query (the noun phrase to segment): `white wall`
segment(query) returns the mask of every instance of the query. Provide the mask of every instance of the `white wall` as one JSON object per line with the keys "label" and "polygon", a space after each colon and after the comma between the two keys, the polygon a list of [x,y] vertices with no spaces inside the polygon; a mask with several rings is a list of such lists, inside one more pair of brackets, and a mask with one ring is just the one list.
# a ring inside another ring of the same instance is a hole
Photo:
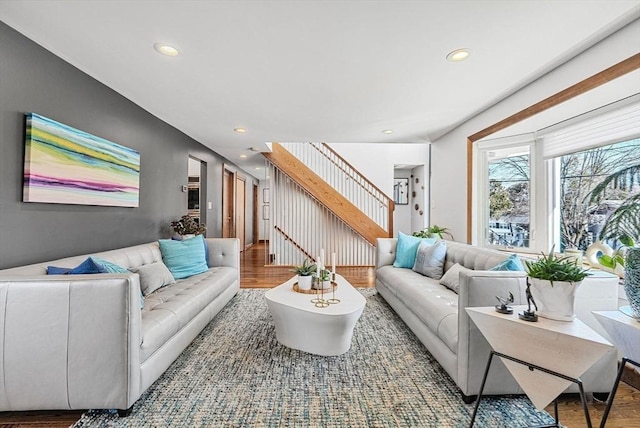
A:
{"label": "white wall", "polygon": [[393,194],[394,165],[406,164],[417,165],[429,165],[429,143],[382,143],[378,144],[354,143],[331,143],[331,147],[356,169],[365,176],[390,198]]}
{"label": "white wall", "polygon": [[408,234],[412,234],[412,226],[411,221],[413,205],[413,199],[411,196],[412,187],[411,178],[411,170],[407,169],[396,169],[394,173],[394,178],[405,178],[409,179],[409,200],[407,205],[400,205],[396,204],[393,216],[394,236],[398,236],[398,231]]}
{"label": "white wall", "polygon": [[449,133],[433,141],[431,150],[433,159],[431,175],[431,223],[450,228],[457,241],[466,241],[467,193],[466,185],[467,167],[466,157],[467,149],[467,137],[607,68],[638,53],[638,40],[640,40],[640,20],[636,20],[616,33],[509,97],[461,125]]}
{"label": "white wall", "polygon": [[[428,165],[421,165],[411,170],[412,179],[410,186],[410,190],[416,192],[416,196],[411,198],[410,202],[411,210],[411,232],[414,232],[422,230],[429,225],[429,211],[427,206],[429,186],[427,173],[428,169]],[[416,204],[418,207],[417,211],[415,208]]]}

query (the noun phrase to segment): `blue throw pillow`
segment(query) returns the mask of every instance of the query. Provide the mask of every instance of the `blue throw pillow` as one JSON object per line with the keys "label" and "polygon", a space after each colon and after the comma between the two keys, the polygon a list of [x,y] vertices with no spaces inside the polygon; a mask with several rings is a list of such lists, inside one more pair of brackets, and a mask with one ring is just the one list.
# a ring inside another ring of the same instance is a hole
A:
{"label": "blue throw pillow", "polygon": [[525,270],[524,266],[522,262],[517,254],[513,254],[493,268],[489,269],[491,271],[523,271]]}
{"label": "blue throw pillow", "polygon": [[163,260],[165,264],[176,280],[186,278],[201,273],[206,272],[208,268],[205,257],[204,240],[202,234],[190,239],[179,241],[168,239],[158,240]]}
{"label": "blue throw pillow", "polygon": [[52,266],[47,266],[47,275],[57,275],[66,274],[70,275],[79,274],[88,274],[107,273],[109,272],[90,257],[85,260],[79,265],[71,269]]}
{"label": "blue throw pillow", "polygon": [[421,242],[424,242],[429,245],[433,245],[437,240],[436,238],[421,238],[412,236],[399,232],[396,249],[395,259],[393,265],[394,267],[407,268],[413,268],[415,261],[418,248]]}

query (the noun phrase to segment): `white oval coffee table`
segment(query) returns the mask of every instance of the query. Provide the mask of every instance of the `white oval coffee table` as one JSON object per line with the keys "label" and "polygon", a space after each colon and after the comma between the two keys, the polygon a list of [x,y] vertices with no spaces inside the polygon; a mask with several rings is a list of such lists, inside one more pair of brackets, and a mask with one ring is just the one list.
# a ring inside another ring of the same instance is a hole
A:
{"label": "white oval coffee table", "polygon": [[[336,275],[336,284],[335,297],[342,302],[322,308],[317,307],[310,301],[317,295],[300,293],[293,290],[293,285],[296,281],[296,277],[266,292],[265,297],[267,305],[274,320],[277,341],[287,347],[322,356],[334,356],[343,354],[350,349],[354,326],[361,315],[366,303],[365,298],[347,281],[341,275]],[[333,297],[332,293],[325,290],[324,299]]]}

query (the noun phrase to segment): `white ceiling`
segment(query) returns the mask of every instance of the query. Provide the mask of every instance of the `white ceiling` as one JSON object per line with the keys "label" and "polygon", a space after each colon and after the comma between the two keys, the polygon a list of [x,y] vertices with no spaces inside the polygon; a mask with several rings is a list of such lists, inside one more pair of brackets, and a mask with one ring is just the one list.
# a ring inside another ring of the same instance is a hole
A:
{"label": "white ceiling", "polygon": [[[210,0],[121,1],[103,0],[0,0],[1,20],[168,123],[229,159],[256,177],[261,177],[262,156],[248,149],[272,141],[305,141],[382,143],[431,141],[640,16],[640,0],[530,0],[511,1],[327,0],[216,1]],[[446,53],[461,47],[470,48],[471,56],[462,63],[446,62]],[[172,44],[180,50],[179,57],[160,56],[152,47],[157,42]],[[238,126],[249,130],[244,134],[233,133]],[[393,129],[393,135],[381,134],[382,129]]]}

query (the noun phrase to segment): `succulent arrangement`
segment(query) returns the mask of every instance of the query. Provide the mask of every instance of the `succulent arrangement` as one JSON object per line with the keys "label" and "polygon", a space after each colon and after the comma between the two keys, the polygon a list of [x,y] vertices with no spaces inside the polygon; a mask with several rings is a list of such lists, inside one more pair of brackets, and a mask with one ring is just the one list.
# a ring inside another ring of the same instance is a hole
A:
{"label": "succulent arrangement", "polygon": [[525,260],[526,270],[529,277],[550,281],[552,287],[554,281],[565,282],[571,282],[576,283],[581,281],[589,275],[588,270],[584,269],[577,264],[574,258],[554,255],[553,247],[547,256],[542,252],[542,257],[535,261],[531,261]]}
{"label": "succulent arrangement", "polygon": [[291,271],[301,276],[310,276],[315,274],[317,270],[316,264],[313,263],[308,260],[310,259],[304,259],[303,264],[298,266],[294,267]]}

